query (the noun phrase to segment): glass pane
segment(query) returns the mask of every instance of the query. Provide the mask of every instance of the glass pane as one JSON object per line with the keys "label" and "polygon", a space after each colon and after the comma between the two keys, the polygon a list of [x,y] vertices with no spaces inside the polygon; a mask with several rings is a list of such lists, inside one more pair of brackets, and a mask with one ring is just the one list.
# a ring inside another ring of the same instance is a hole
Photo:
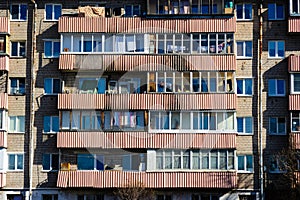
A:
{"label": "glass pane", "polygon": [[47,95],[48,94],[52,93],[52,79],[48,78],[44,79],[44,91]]}
{"label": "glass pane", "polygon": [[19,130],[16,131],[20,132],[25,132],[25,116],[20,116],[18,117],[19,123]]}
{"label": "glass pane", "polygon": [[20,56],[24,57],[25,55],[25,42],[20,42],[19,45],[19,56]]}
{"label": "glass pane", "polygon": [[59,168],[59,155],[57,154],[52,154],[52,165],[51,163],[52,167],[52,170],[58,170]]}
{"label": "glass pane", "polygon": [[10,122],[9,129],[11,131],[16,131],[16,117],[14,116],[10,116],[12,117],[9,117]]}
{"label": "glass pane", "polygon": [[294,92],[300,92],[300,74],[293,74],[294,82],[293,81],[294,85]]}
{"label": "glass pane", "polygon": [[252,95],[252,79],[245,79],[245,94],[250,95]]}
{"label": "glass pane", "polygon": [[13,153],[12,155],[8,155],[8,169],[11,170],[15,170],[15,156]]}
{"label": "glass pane", "polygon": [[190,123],[191,125],[190,113],[182,113],[182,129],[190,129],[191,128]]}
{"label": "glass pane", "polygon": [[54,132],[58,132],[59,130],[59,117],[57,116],[52,116],[52,131]]}
{"label": "glass pane", "polygon": [[278,118],[278,133],[282,133],[281,134],[285,133],[286,129],[285,131],[285,118]]}
{"label": "glass pane", "polygon": [[269,95],[274,96],[272,95],[276,95],[276,80],[274,79],[270,79],[268,82],[268,91]]}
{"label": "glass pane", "polygon": [[23,168],[23,155],[17,155],[17,169],[22,170]]}
{"label": "glass pane", "polygon": [[200,128],[199,125],[199,117],[197,112],[194,112],[193,115],[193,130],[196,130]]}
{"label": "glass pane", "polygon": [[20,19],[22,20],[26,20],[27,16],[27,5],[23,4],[21,4],[20,13]]}
{"label": "glass pane", "polygon": [[209,169],[209,153],[207,152],[202,152],[202,158],[201,156],[202,162],[202,169]]}
{"label": "glass pane", "polygon": [[84,155],[86,154],[79,154],[77,157],[77,166],[78,170],[93,170],[94,168],[94,159],[93,155],[88,154]]}
{"label": "glass pane", "polygon": [[42,162],[43,170],[50,170],[50,154],[43,154],[43,161]]}
{"label": "glass pane", "polygon": [[278,57],[284,57],[284,53],[285,49],[284,46],[284,42],[282,41],[280,41],[276,44],[278,44]]}
{"label": "glass pane", "polygon": [[50,132],[50,116],[44,116],[44,132]]}
{"label": "glass pane", "polygon": [[[268,43],[268,47],[269,57],[275,57],[276,56],[275,47],[275,42],[271,41]],[[270,12],[271,11],[267,12],[270,13]]]}
{"label": "glass pane", "polygon": [[268,18],[269,20],[276,19],[275,15],[276,13],[276,7],[275,9],[276,4],[272,3],[273,4],[268,4]]}
{"label": "glass pane", "polygon": [[246,4],[244,5],[245,7],[245,19],[252,19],[252,4]]}
{"label": "glass pane", "polygon": [[18,56],[18,42],[12,42],[11,45],[11,49],[12,47],[11,52],[11,56]]}
{"label": "glass pane", "polygon": [[236,6],[236,13],[237,19],[243,19],[243,4],[240,4]]}
{"label": "glass pane", "polygon": [[53,93],[56,94],[61,92],[61,90],[60,79],[53,79]]}
{"label": "glass pane", "polygon": [[243,94],[243,80],[239,79],[237,81],[237,94]]}
{"label": "glass pane", "polygon": [[251,155],[247,155],[246,157],[247,161],[246,167],[248,168],[245,170],[249,171],[253,171],[253,157]]}
{"label": "glass pane", "polygon": [[284,19],[284,6],[282,5],[276,4],[277,18],[278,19]]}
{"label": "glass pane", "polygon": [[237,130],[239,133],[243,133],[244,131],[244,127],[243,129],[244,125],[244,121],[242,117],[237,117]]}
{"label": "glass pane", "polygon": [[53,56],[55,57],[59,57],[60,51],[60,42],[53,42]]}
{"label": "glass pane", "polygon": [[14,19],[19,19],[19,5],[12,5],[11,8],[11,18]]}
{"label": "glass pane", "polygon": [[70,127],[70,112],[68,111],[62,111],[62,128],[65,129],[69,129]]}
{"label": "glass pane", "polygon": [[277,94],[280,95],[284,95],[285,93],[285,81],[283,80],[277,80]]}
{"label": "glass pane", "polygon": [[270,130],[268,131],[271,133],[277,133],[277,119],[275,118],[270,118],[269,123],[270,123],[269,126]]}
{"label": "glass pane", "polygon": [[238,170],[245,170],[244,167],[245,165],[244,162],[245,164],[244,160],[244,156],[238,156]]}
{"label": "glass pane", "polygon": [[246,133],[252,133],[252,126],[253,128],[252,123],[252,118],[250,117],[246,117],[245,119],[245,123],[246,127],[245,125]]}
{"label": "glass pane", "polygon": [[211,169],[218,169],[218,152],[214,151],[212,151],[211,154]]}
{"label": "glass pane", "polygon": [[180,113],[178,112],[172,112],[171,115],[171,125],[172,129],[180,129]]}
{"label": "glass pane", "polygon": [[52,55],[52,42],[50,41],[45,41],[44,46],[44,51],[45,57],[51,57]]}
{"label": "glass pane", "polygon": [[46,18],[47,20],[51,20],[52,18],[52,4],[48,4],[45,6]]}
{"label": "glass pane", "polygon": [[243,44],[245,43],[241,42],[237,42],[237,56],[244,56],[243,51]]}
{"label": "glass pane", "polygon": [[58,20],[61,15],[61,5],[54,5],[54,19]]}
{"label": "glass pane", "polygon": [[246,41],[245,43],[246,47],[245,51],[246,49],[245,53],[246,55],[244,56],[248,57],[252,57],[252,42],[251,41]]}

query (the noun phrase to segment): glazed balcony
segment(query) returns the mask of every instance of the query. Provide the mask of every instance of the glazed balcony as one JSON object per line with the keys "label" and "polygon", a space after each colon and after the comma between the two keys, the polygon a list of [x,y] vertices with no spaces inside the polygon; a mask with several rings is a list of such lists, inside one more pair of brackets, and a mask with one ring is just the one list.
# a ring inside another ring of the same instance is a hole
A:
{"label": "glazed balcony", "polygon": [[112,18],[100,17],[70,17],[64,16],[59,19],[58,26],[58,32],[61,33],[126,33],[167,33],[171,32],[176,33],[207,32],[236,32],[236,20],[234,17],[214,18],[205,18],[201,19],[189,18],[180,19],[172,18],[155,19],[139,18],[141,17],[128,18],[110,17]]}
{"label": "glazed balcony", "polygon": [[300,94],[292,94],[290,95],[289,96],[289,110],[300,110]]}
{"label": "glazed balcony", "polygon": [[288,64],[289,72],[300,72],[300,55],[295,55],[293,54],[289,56],[288,60]]}
{"label": "glazed balcony", "polygon": [[5,131],[0,131],[0,148],[4,148],[2,147],[6,148],[7,146],[7,132]]}
{"label": "glazed balcony", "polygon": [[62,188],[116,188],[125,186],[130,179],[133,182],[140,182],[144,184],[146,188],[235,188],[237,181],[237,176],[236,172],[228,172],[230,171],[222,172],[130,172],[111,170],[107,170],[103,171],[60,171],[58,174],[57,187]]}
{"label": "glazed balcony", "polygon": [[300,17],[298,16],[290,16],[288,19],[288,33],[300,33]]}
{"label": "glazed balcony", "polygon": [[201,109],[210,110],[222,110],[236,109],[236,94],[231,93],[223,94],[218,93],[212,94],[205,93],[201,94],[190,94],[187,93],[183,94],[58,94],[58,109],[70,110],[71,109],[102,109],[107,110],[111,109],[148,110],[152,110],[164,108],[166,110],[197,110]]}
{"label": "glazed balcony", "polygon": [[0,172],[0,188],[7,186],[6,185],[6,173],[2,172]]}
{"label": "glazed balcony", "polygon": [[184,149],[191,148],[210,149],[214,148],[225,149],[229,149],[236,148],[236,133],[211,133],[207,134],[199,133],[167,133],[159,134],[155,133],[139,132],[59,132],[57,135],[57,148],[101,148],[105,149],[114,148],[169,148]]}
{"label": "glazed balcony", "polygon": [[163,71],[171,69],[181,71],[185,70],[186,71],[192,70],[197,71],[201,70],[222,71],[232,71],[236,70],[236,60],[234,54],[229,54],[195,55],[128,55],[91,55],[61,54],[59,60],[59,70],[86,70],[119,71]]}

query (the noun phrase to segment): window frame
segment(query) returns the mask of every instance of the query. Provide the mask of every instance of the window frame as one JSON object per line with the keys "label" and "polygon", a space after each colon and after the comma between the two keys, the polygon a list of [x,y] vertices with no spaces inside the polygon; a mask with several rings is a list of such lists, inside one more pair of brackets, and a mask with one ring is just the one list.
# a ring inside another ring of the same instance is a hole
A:
{"label": "window frame", "polygon": [[[287,122],[285,117],[269,117],[269,129],[268,131],[269,135],[287,135],[287,126],[286,124]],[[284,127],[284,133],[280,133],[279,130],[279,124],[278,120],[280,119],[284,119],[285,120]],[[276,132],[271,132],[271,120],[274,119],[276,120],[275,124],[276,122]]]}
{"label": "window frame", "polygon": [[[270,21],[286,20],[285,19],[285,8],[284,4],[271,3],[268,3],[268,19]],[[270,18],[270,8],[269,6],[272,4],[273,4],[275,8],[274,12],[273,12],[275,16],[274,18]],[[281,18],[278,17],[277,10],[278,5],[282,5],[282,13],[283,17]]]}
{"label": "window frame", "polygon": [[[44,153],[46,154],[42,154],[42,171],[57,171],[60,169],[59,162],[60,164],[59,154],[57,153]],[[49,169],[44,169],[44,156],[47,156],[45,155],[49,155]],[[57,156],[58,160],[57,165],[57,169],[52,169],[56,167],[53,167],[53,164],[54,166],[53,160],[54,155]]]}
{"label": "window frame", "polygon": [[[240,173],[254,173],[254,164],[253,159],[254,159],[253,157],[255,156],[251,155],[237,155],[237,172]],[[239,169],[239,157],[242,157],[244,161],[243,160],[244,164],[243,169]],[[252,161],[250,170],[246,170],[248,169],[247,163],[248,165],[248,156],[251,156]]]}
{"label": "window frame", "polygon": [[[63,90],[63,83],[61,79],[59,78],[44,78],[44,95],[56,95],[60,94]],[[46,84],[46,80],[48,80],[51,79],[51,91],[50,93],[46,93],[45,88]],[[61,90],[57,93],[54,93],[54,80],[59,80],[59,84],[60,82],[59,87],[60,87],[59,90]]]}
{"label": "window frame", "polygon": [[[27,46],[26,48],[26,41],[11,41],[10,44],[10,57],[15,58],[26,58],[27,51],[26,50]],[[17,43],[17,55],[13,55],[13,47],[12,49],[13,43]],[[21,44],[24,43],[24,55],[21,55],[21,49],[23,45]]]}
{"label": "window frame", "polygon": [[[290,85],[291,85],[290,92],[292,94],[300,94],[300,89],[299,91],[295,91],[295,74],[297,74],[297,76],[300,76],[300,73],[291,73],[291,77],[290,82],[291,80]],[[300,85],[300,80],[299,83]]]}
{"label": "window frame", "polygon": [[[44,11],[45,9],[44,16],[44,21],[58,21],[62,14],[62,4],[46,3],[45,6]],[[60,14],[58,18],[59,19],[55,19],[55,6],[60,6]],[[51,19],[47,19],[47,11],[46,6],[50,6],[53,8],[51,8],[52,10],[51,15]]]}
{"label": "window frame", "polygon": [[[269,40],[268,43],[268,59],[281,59],[285,58],[285,41],[283,40]],[[275,56],[270,56],[270,45],[271,43],[275,43]],[[278,47],[280,45],[278,45],[281,41],[283,44],[283,56],[279,56],[278,53],[280,51]]]}
{"label": "window frame", "polygon": [[[290,115],[290,120],[291,118],[290,124],[290,128],[291,132],[300,132],[300,112],[291,112]],[[294,122],[296,126],[295,129],[297,130],[294,130],[293,124]]]}
{"label": "window frame", "polygon": [[[236,123],[237,125],[237,133],[240,135],[252,135],[254,134],[253,127],[254,129],[253,122],[253,117],[249,116],[245,117],[236,117],[237,121]],[[250,118],[251,120],[251,128],[252,132],[250,133],[246,132],[246,128],[247,126],[246,124],[247,120],[245,120]],[[238,119],[241,118],[242,118],[243,122],[243,132],[239,132],[238,129],[238,125],[239,127],[238,123]]]}
{"label": "window frame", "polygon": [[[284,82],[287,82],[283,79],[268,79],[268,97],[285,97],[286,95],[286,83]],[[279,81],[283,81],[284,85],[283,87],[284,93],[285,94],[279,94],[278,89],[279,89],[278,87],[278,83]],[[272,86],[271,81],[275,81],[275,85],[274,86],[275,94],[271,94],[271,86],[270,88],[271,84]]]}
{"label": "window frame", "polygon": [[[9,116],[9,123],[8,132],[11,133],[20,133],[24,134],[26,131],[26,121],[25,123],[26,118],[25,115],[16,115],[12,116]],[[11,129],[10,125],[11,123],[11,119],[14,118],[15,118],[15,122],[14,126],[16,127],[16,130],[13,130]],[[23,127],[22,127],[20,123],[20,119],[21,117],[24,118],[24,122]],[[18,129],[17,126],[19,126],[19,128],[25,128],[24,129],[24,131],[21,130],[17,130]]]}
{"label": "window frame", "polygon": [[[236,92],[237,96],[248,96],[252,97],[253,95],[253,88],[254,90],[253,85],[254,85],[253,82],[254,81],[252,77],[246,78],[248,77],[242,78],[244,77],[237,77],[236,80]],[[251,94],[246,94],[246,80],[251,80]],[[242,92],[240,95],[238,92],[238,81],[242,81]]]}
{"label": "window frame", "polygon": [[[60,41],[59,39],[45,39],[44,42],[44,58],[59,58],[61,50],[60,51],[61,46]],[[46,55],[46,42],[51,42],[51,55]],[[55,52],[55,43],[58,43],[59,47],[59,51],[57,52]]]}
{"label": "window frame", "polygon": [[[16,3],[14,3],[10,5],[10,20],[13,21],[18,21],[22,22],[27,21],[28,15],[28,4],[24,3],[18,3],[20,4]],[[12,7],[18,5],[18,9],[19,9],[18,13],[18,17],[17,19],[13,19],[12,11]],[[21,12],[22,6],[26,6],[26,14],[25,19],[21,19]]]}
{"label": "window frame", "polygon": [[[44,116],[43,119],[43,133],[46,134],[57,134],[55,133],[59,132],[59,116],[57,115],[46,115],[48,116]],[[48,132],[45,131],[45,118],[46,118],[49,117],[50,121],[49,120],[49,125],[50,131]],[[53,124],[53,118],[57,118],[58,123],[57,125],[58,129],[57,131],[53,131],[53,126],[56,126],[54,125]]]}
{"label": "window frame", "polygon": [[[7,155],[7,171],[12,172],[19,172],[24,171],[24,153],[20,152],[16,153],[12,152],[8,152]],[[14,157],[14,169],[9,169],[10,161],[9,156],[10,156],[13,155]],[[22,156],[22,169],[18,169],[18,156]]]}
{"label": "window frame", "polygon": [[[25,95],[26,93],[26,79],[23,77],[10,77],[9,79],[10,83],[9,81],[10,84],[9,85],[10,89],[9,94],[12,95]],[[17,81],[17,87],[12,87],[12,79]],[[21,88],[20,85],[20,81],[21,83],[24,79],[24,88]],[[15,92],[11,91],[13,90],[17,92]],[[21,91],[23,90],[24,92]]]}
{"label": "window frame", "polygon": [[[237,59],[252,59],[253,57],[253,45],[252,41],[245,41],[247,40],[243,41],[239,40],[240,41],[236,41],[236,46],[239,46],[238,45],[238,43],[241,43],[242,45],[242,55],[238,55],[238,47],[237,47],[236,48],[236,53]],[[246,44],[250,42],[251,44],[251,56],[247,56],[246,53],[247,55],[247,47],[249,46]]]}
{"label": "window frame", "polygon": [[[250,3],[240,3],[235,5],[236,11],[237,12],[237,6],[240,5],[242,6],[242,13],[243,17],[241,18],[236,17],[237,21],[252,21],[253,19],[253,5]],[[249,18],[249,19],[245,17],[246,5],[251,5],[251,18]],[[237,14],[235,15],[238,16]]]}
{"label": "window frame", "polygon": [[[269,161],[270,163],[269,173],[286,173],[286,169],[280,169],[280,166],[283,165],[284,165],[284,161],[281,159],[283,159],[280,155],[280,158],[275,156],[272,156]],[[273,171],[271,168],[272,168],[272,163],[275,162],[275,166],[276,166]]]}
{"label": "window frame", "polygon": [[[141,15],[141,5],[139,4],[125,4],[124,6],[125,12],[124,17],[136,17]],[[131,11],[132,15],[126,15],[126,6],[131,7]],[[137,6],[139,7],[139,13],[136,15],[134,15],[134,7]]]}
{"label": "window frame", "polygon": [[293,13],[294,8],[293,5],[293,0],[290,0],[289,3],[290,7],[289,12],[290,16],[299,16],[300,14],[300,0],[297,0],[297,12]]}

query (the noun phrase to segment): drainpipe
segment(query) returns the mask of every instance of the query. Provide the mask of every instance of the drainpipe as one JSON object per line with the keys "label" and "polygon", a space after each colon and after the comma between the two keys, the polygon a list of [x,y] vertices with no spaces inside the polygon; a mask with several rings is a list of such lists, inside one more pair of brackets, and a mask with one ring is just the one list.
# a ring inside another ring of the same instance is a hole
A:
{"label": "drainpipe", "polygon": [[32,200],[32,191],[33,186],[32,182],[33,172],[34,146],[33,148],[34,140],[34,102],[35,76],[35,68],[36,62],[35,62],[36,42],[36,31],[37,5],[35,1],[36,0],[32,0],[30,1],[34,4],[33,17],[32,37],[31,56],[31,69],[30,88],[30,101],[31,105],[30,112],[30,125],[29,132],[30,136],[29,145],[29,200]]}
{"label": "drainpipe", "polygon": [[262,14],[263,10],[263,0],[260,1],[259,16],[259,33],[258,52],[259,52],[258,59],[259,59],[258,66],[258,89],[259,95],[258,93],[259,100],[258,98],[259,106],[259,115],[258,113],[259,119],[259,128],[258,132],[259,144],[259,165],[260,167],[259,172],[260,192],[260,200],[264,200],[264,172],[263,151],[263,132],[262,134],[263,126],[263,119],[262,98],[262,91],[263,87],[262,86],[263,82],[262,73],[262,57],[263,37],[263,18]]}

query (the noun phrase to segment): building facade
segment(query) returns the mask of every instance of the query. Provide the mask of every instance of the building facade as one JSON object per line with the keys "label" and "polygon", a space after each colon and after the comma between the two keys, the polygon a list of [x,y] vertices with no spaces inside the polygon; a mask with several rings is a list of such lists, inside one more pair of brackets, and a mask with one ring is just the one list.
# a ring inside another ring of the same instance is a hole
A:
{"label": "building facade", "polygon": [[297,44],[300,40],[300,1],[205,0],[129,0],[125,1],[75,0],[3,0],[0,5],[0,199],[7,200],[39,199],[46,200],[68,199],[85,200],[108,200],[116,198],[116,192],[129,185],[138,183],[155,194],[155,199],[164,200],[264,199],[276,199],[276,191],[282,191],[277,181],[284,172],[281,161],[276,156],[282,149],[292,145],[299,150],[300,104],[300,49]]}

